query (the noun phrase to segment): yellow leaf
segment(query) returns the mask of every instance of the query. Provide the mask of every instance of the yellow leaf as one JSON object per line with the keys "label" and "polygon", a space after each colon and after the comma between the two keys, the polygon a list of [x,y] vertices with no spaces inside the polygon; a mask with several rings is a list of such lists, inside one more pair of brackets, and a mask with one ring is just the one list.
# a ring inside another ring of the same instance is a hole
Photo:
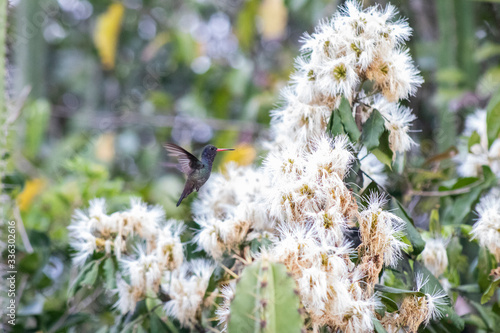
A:
{"label": "yellow leaf", "polygon": [[17,196],[16,200],[19,207],[20,211],[26,211],[32,203],[34,198],[40,193],[45,186],[46,182],[45,180],[38,178],[26,181],[23,191]]}
{"label": "yellow leaf", "polygon": [[115,60],[117,45],[124,13],[124,6],[119,3],[114,3],[109,6],[107,11],[99,16],[94,33],[94,42],[100,56],[102,65],[106,69],[113,69],[115,65]]}
{"label": "yellow leaf", "polygon": [[98,159],[106,163],[108,163],[112,161],[115,155],[115,148],[114,144],[115,140],[115,133],[105,133],[100,136],[97,140],[95,148],[95,154]]}
{"label": "yellow leaf", "polygon": [[227,152],[223,155],[222,164],[224,170],[224,165],[230,162],[234,162],[239,165],[244,166],[252,164],[256,157],[257,153],[253,146],[247,143],[241,143],[235,147],[235,151]]}
{"label": "yellow leaf", "polygon": [[153,59],[157,53],[161,48],[162,47],[169,42],[171,38],[170,37],[169,33],[165,32],[161,32],[145,47],[141,55],[141,59],[142,61],[147,62]]}
{"label": "yellow leaf", "polygon": [[288,12],[283,0],[264,0],[261,4],[259,11],[259,14],[262,20],[262,35],[264,39],[269,40],[274,40],[282,38],[284,36],[287,24]]}

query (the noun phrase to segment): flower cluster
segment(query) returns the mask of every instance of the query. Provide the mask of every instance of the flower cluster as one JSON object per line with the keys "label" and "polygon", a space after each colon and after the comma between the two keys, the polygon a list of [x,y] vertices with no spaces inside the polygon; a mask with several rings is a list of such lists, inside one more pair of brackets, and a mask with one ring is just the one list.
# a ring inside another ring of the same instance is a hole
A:
{"label": "flower cluster", "polygon": [[[373,288],[384,265],[394,265],[407,245],[401,240],[404,223],[400,218],[383,209],[386,202],[382,197],[374,195],[369,198],[367,207],[360,207],[353,193],[347,186],[344,180],[351,170],[355,150],[345,136],[328,137],[325,133],[333,109],[338,107],[343,96],[350,101],[362,125],[376,108],[382,116],[389,134],[390,149],[401,152],[408,150],[413,143],[408,134],[410,123],[414,118],[409,110],[393,102],[412,95],[421,80],[407,52],[400,47],[411,33],[405,21],[394,21],[395,9],[391,5],[383,12],[377,6],[362,11],[357,3],[349,0],[344,8],[329,21],[323,22],[314,34],[305,38],[302,57],[298,59],[296,72],[292,77],[292,84],[282,91],[285,106],[272,112],[271,128],[275,139],[268,144],[270,150],[259,176],[269,179],[258,194],[266,199],[259,206],[270,214],[265,220],[270,228],[275,225],[273,245],[268,254],[275,261],[284,263],[297,284],[301,301],[309,318],[312,329],[317,330],[324,325],[346,332],[361,332],[373,330],[373,317],[380,302]],[[368,159],[361,166],[375,177],[385,182],[381,164]],[[220,321],[224,326],[229,315],[228,305],[234,289],[228,286],[224,303],[218,312]],[[361,246],[355,248],[346,235],[350,229],[355,231],[358,224]],[[362,88],[363,82],[373,80],[374,92],[368,95]],[[213,211],[213,195],[207,195],[203,205]],[[215,221],[232,220],[233,214],[226,215],[226,209]],[[358,266],[350,259],[358,253]],[[203,228],[198,239],[199,244],[206,224],[200,221]],[[210,247],[202,246],[212,254],[223,251],[210,251]],[[229,204],[232,210],[240,204]],[[223,241],[223,233],[215,234]]]}
{"label": "flower cluster", "polygon": [[487,128],[486,119],[487,114],[485,110],[478,110],[466,118],[464,136],[469,137],[475,133],[477,133],[479,139],[476,143],[471,142],[470,148],[468,143],[464,143],[460,152],[456,159],[459,166],[458,170],[461,175],[466,176],[477,176],[481,174],[482,166],[485,165],[489,166],[493,173],[499,176],[500,174],[500,138],[498,138],[492,142],[490,146],[488,144]]}
{"label": "flower cluster", "polygon": [[[135,309],[137,302],[148,297],[153,297],[161,291],[170,299],[164,306],[165,312],[177,318],[183,326],[190,327],[197,321],[208,283],[214,267],[211,262],[199,259],[185,262],[183,245],[180,236],[184,229],[183,223],[173,220],[165,221],[165,213],[159,206],[149,207],[137,199],[132,199],[130,210],[107,214],[105,199],[96,199],[91,201],[88,211],[77,210],[69,229],[72,240],[71,245],[77,251],[73,261],[79,266],[85,264],[94,253],[100,252],[109,257],[114,257],[120,264],[116,276],[118,300],[116,306],[123,314]],[[213,303],[213,298],[207,300]]]}
{"label": "flower cluster", "polygon": [[[388,5],[384,11],[377,6],[362,10],[356,1],[348,1],[342,9],[329,20],[322,22],[313,34],[305,36],[301,56],[296,63],[296,71],[292,77],[292,85],[283,92],[284,107],[272,112],[273,120],[273,130],[278,144],[286,143],[291,139],[307,145],[310,138],[324,133],[332,111],[338,107],[342,97],[347,98],[353,107],[354,114],[360,125],[367,120],[373,109],[379,110],[385,120],[385,127],[390,133],[390,147],[395,152],[403,152],[409,149],[413,142],[408,134],[410,124],[415,118],[409,109],[398,105],[397,101],[412,96],[423,81],[404,45],[411,35],[411,30],[405,20],[393,20],[397,13],[395,7]],[[363,84],[368,81],[372,81],[373,91],[365,93]]]}
{"label": "flower cluster", "polygon": [[81,266],[94,251],[100,252],[104,252],[108,255],[112,253],[120,260],[122,254],[126,254],[131,250],[127,246],[129,242],[127,241],[136,235],[141,238],[147,241],[148,250],[155,246],[157,239],[157,235],[165,216],[163,209],[159,206],[149,207],[138,199],[131,199],[131,209],[122,212],[118,212],[108,215],[106,211],[106,203],[104,199],[95,199],[90,202],[90,206],[87,212],[77,210],[73,217],[72,224],[68,227],[72,241],[71,246],[78,251],[74,259],[75,264]]}
{"label": "flower cluster", "polygon": [[[372,318],[375,309],[379,304],[378,298],[367,285],[372,285],[377,281],[384,262],[388,264],[394,264],[406,246],[401,240],[402,221],[391,213],[381,210],[385,200],[376,196],[372,196],[368,207],[360,211],[356,199],[343,180],[349,171],[353,157],[346,138],[341,136],[333,140],[323,135],[315,139],[305,148],[293,143],[271,152],[264,163],[264,171],[272,181],[267,193],[268,210],[279,226],[278,235],[271,253],[276,260],[285,264],[297,282],[302,302],[315,329],[325,324],[348,332],[373,329]],[[355,266],[350,259],[355,250],[345,237],[347,228],[354,226],[358,221],[362,245],[362,264]]]}
{"label": "flower cluster", "polygon": [[476,211],[478,216],[478,220],[474,225],[471,233],[473,237],[471,238],[478,240],[481,246],[485,247],[495,256],[496,261],[500,263],[500,193],[497,191],[493,191],[482,198],[477,206]]}
{"label": "flower cluster", "polygon": [[272,238],[273,224],[268,217],[262,194],[267,185],[264,179],[262,171],[253,167],[238,167],[234,162],[227,165],[225,174],[213,174],[206,185],[201,189],[198,199],[193,203],[194,221],[200,225],[200,230],[194,239],[199,247],[215,259],[219,259],[225,253],[233,251],[237,253],[240,245],[245,242],[257,238]]}

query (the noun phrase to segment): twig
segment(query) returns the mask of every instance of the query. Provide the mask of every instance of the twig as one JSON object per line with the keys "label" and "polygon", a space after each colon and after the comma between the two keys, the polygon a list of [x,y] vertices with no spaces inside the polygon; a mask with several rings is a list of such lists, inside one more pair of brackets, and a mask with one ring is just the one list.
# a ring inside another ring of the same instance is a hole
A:
{"label": "twig", "polygon": [[[216,130],[243,130],[249,132],[257,132],[267,130],[267,127],[256,122],[210,118],[202,119],[183,115],[179,116],[159,115],[147,116],[135,114],[117,115],[103,115],[98,113],[89,116],[90,121],[82,124],[81,121],[78,125],[82,127],[100,128],[113,129],[128,126],[132,124],[138,124],[159,127],[172,127],[177,123],[204,123]],[[75,116],[71,113],[65,112],[52,112],[52,116],[65,118],[69,118]]]}
{"label": "twig", "polygon": [[473,188],[478,185],[482,183],[484,180],[479,180],[466,187],[459,188],[459,189],[444,191],[415,191],[411,189],[409,190],[408,195],[413,196],[437,197],[438,197],[468,193]]}
{"label": "twig", "polygon": [[239,278],[239,276],[224,265],[225,264],[219,263],[220,266],[230,275],[234,278],[237,279]]}
{"label": "twig", "polygon": [[33,253],[33,248],[29,240],[29,238],[26,232],[22,218],[19,209],[18,205],[14,205],[14,209],[13,210],[14,216],[17,221],[17,225],[19,233],[23,242],[23,244],[25,248],[28,253]]}

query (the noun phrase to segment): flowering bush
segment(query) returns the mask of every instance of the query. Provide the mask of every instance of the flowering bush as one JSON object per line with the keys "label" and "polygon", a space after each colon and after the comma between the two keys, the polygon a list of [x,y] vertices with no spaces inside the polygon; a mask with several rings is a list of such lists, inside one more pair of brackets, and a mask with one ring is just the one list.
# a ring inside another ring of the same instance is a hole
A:
{"label": "flowering bush", "polygon": [[[394,162],[404,163],[404,152],[416,145],[409,133],[414,116],[409,108],[398,103],[414,95],[423,81],[404,44],[412,33],[406,20],[395,19],[397,12],[394,6],[362,8],[358,3],[349,0],[331,19],[321,22],[314,34],[304,36],[302,50],[289,86],[282,90],[283,106],[271,112],[273,138],[264,144],[269,150],[261,167],[229,165],[224,174],[214,174],[193,204],[194,221],[197,225],[194,237],[188,241],[196,245],[203,258],[184,260],[185,243],[181,242],[182,221],[165,222],[162,210],[133,201],[131,210],[106,215],[102,200],[92,201],[88,213],[77,212],[71,227],[76,264],[84,265],[81,275],[103,264],[109,288],[118,294],[117,308],[124,315],[138,311],[136,303],[150,297],[149,309],[168,321],[174,319],[184,328],[251,332],[257,327],[268,332],[298,332],[302,329],[318,332],[324,329],[346,332],[416,331],[432,324],[432,330],[460,331],[465,323],[453,310],[454,295],[445,273],[449,266],[448,249],[451,235],[443,239],[438,217],[434,216],[434,233],[421,236],[401,204],[384,190]],[[467,125],[466,132],[474,141],[460,167],[465,176],[477,176],[480,171],[497,173],[496,146],[498,139],[488,146],[484,111],[480,111]],[[493,193],[481,199],[477,209],[478,219],[470,235],[500,261],[500,236],[497,229],[500,222],[500,199]],[[285,269],[288,275],[280,276],[267,273]],[[279,318],[289,312],[290,323]],[[289,298],[289,302],[280,302],[276,295]],[[286,284],[296,291],[287,296]],[[85,280],[77,279],[74,285],[85,284]]]}
{"label": "flowering bush", "polygon": [[[93,192],[88,178],[95,173],[97,181],[107,182],[107,173],[76,160],[69,164],[89,177],[80,181],[88,186],[84,209],[75,209],[68,228],[73,265],[66,303],[73,308],[82,294],[100,295],[113,316],[102,320],[102,332],[309,332],[461,332],[467,325],[493,332],[500,320],[497,288],[500,284],[500,124],[500,98],[493,96],[485,110],[475,110],[466,120],[460,143],[445,156],[436,156],[417,163],[432,166],[431,172],[411,169],[408,154],[419,145],[414,115],[409,102],[424,81],[406,45],[413,31],[392,5],[364,8],[355,0],[347,0],[330,19],[321,20],[313,34],[305,34],[288,85],[281,89],[281,103],[271,112],[270,136],[259,137],[263,162],[248,165],[226,162],[222,172],[214,172],[191,205],[184,201],[191,217],[182,221],[160,205],[153,206],[123,191],[122,180],[102,192]],[[115,3],[98,23],[98,27],[114,17],[111,49],[101,53],[106,43],[96,43],[105,68],[114,69],[117,37],[125,7]],[[425,212],[417,221],[412,220],[417,202]],[[119,197],[120,205],[107,207],[113,196]],[[440,165],[444,158],[452,167]]]}

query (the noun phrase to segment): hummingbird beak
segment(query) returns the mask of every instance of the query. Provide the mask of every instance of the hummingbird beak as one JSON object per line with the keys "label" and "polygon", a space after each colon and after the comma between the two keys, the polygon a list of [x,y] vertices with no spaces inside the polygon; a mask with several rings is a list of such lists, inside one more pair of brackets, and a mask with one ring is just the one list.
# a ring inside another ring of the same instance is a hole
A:
{"label": "hummingbird beak", "polygon": [[236,149],[217,149],[218,153],[220,151],[233,151]]}

